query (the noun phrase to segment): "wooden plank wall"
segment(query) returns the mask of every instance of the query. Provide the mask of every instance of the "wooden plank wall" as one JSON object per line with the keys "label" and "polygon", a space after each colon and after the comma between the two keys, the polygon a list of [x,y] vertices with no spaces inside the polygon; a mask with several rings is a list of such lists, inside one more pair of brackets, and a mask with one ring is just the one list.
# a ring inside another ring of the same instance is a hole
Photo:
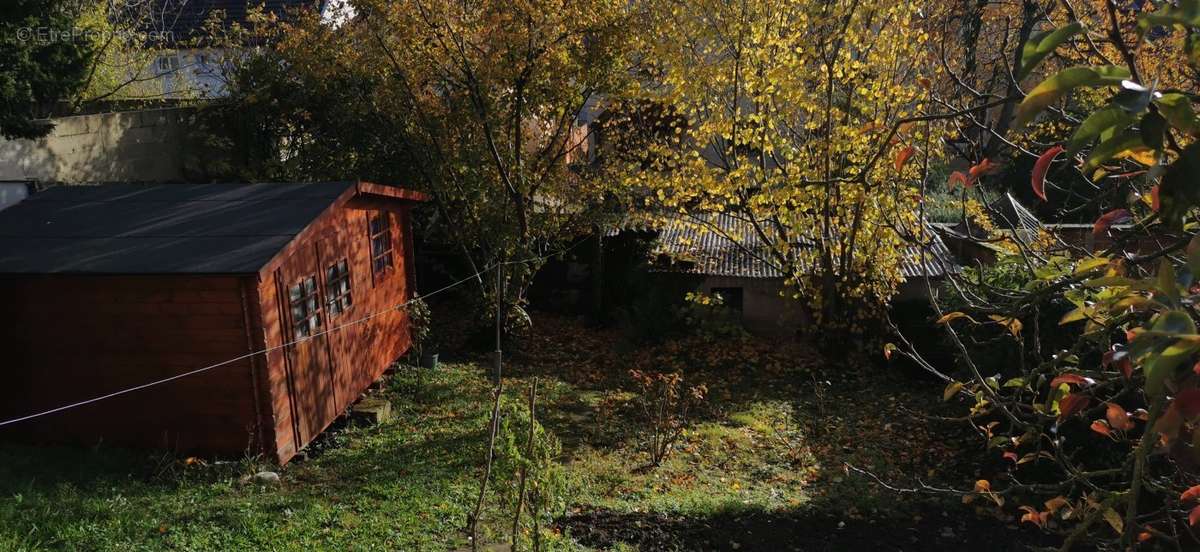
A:
{"label": "wooden plank wall", "polygon": [[[2,283],[8,297],[0,303],[0,314],[8,323],[0,343],[6,357],[2,370],[5,380],[6,401],[0,401],[0,416],[5,419],[51,408],[181,373],[246,354],[250,349],[239,281],[236,276],[62,276],[5,278]],[[236,455],[258,446],[251,361],[244,360],[169,383],[13,426],[9,432],[35,441],[122,444],[166,449],[183,453],[197,451]]]}

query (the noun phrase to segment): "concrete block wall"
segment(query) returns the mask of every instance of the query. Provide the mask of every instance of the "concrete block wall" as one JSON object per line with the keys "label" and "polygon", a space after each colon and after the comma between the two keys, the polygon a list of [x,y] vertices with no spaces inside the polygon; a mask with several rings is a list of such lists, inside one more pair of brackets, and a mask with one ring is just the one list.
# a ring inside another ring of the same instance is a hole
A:
{"label": "concrete block wall", "polygon": [[55,129],[45,138],[34,140],[0,140],[0,180],[14,180],[72,184],[124,181],[129,182],[168,182],[185,180],[184,167],[187,150],[187,120],[191,112],[189,108],[167,108],[71,116],[54,119]]}

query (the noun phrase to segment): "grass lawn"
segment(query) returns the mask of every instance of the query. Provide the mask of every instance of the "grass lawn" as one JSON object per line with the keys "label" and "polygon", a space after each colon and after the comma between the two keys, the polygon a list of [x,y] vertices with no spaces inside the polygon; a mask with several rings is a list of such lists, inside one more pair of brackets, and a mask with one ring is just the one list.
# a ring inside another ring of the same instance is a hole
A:
{"label": "grass lawn", "polygon": [[[977,539],[986,545],[1000,539],[1038,539],[1008,519],[975,518],[956,497],[945,500],[894,492],[845,467],[846,461],[892,482],[911,484],[917,476],[967,489],[975,476],[954,461],[979,443],[943,444],[947,427],[911,412],[938,398],[936,386],[914,386],[902,378],[862,372],[878,368],[831,365],[811,353],[751,340],[737,344],[674,342],[652,347],[621,348],[616,334],[589,330],[570,319],[547,317],[510,363],[505,391],[518,401],[534,375],[540,379],[539,421],[561,441],[565,483],[561,511],[551,512],[550,549],[620,549],[837,550],[860,546],[932,550]],[[0,447],[0,550],[450,550],[468,546],[464,530],[481,475],[489,399],[486,362],[464,360],[425,374],[419,387],[410,375],[394,375],[383,392],[395,405],[393,420],[377,426],[340,427],[317,443],[310,457],[283,467],[279,486],[262,486],[244,479],[267,466],[251,460],[190,463],[173,456],[106,449]],[[689,381],[708,384],[709,398],[674,451],[661,466],[650,468],[626,374],[630,367],[682,368]],[[493,499],[484,515],[485,542],[504,542],[510,518]]]}

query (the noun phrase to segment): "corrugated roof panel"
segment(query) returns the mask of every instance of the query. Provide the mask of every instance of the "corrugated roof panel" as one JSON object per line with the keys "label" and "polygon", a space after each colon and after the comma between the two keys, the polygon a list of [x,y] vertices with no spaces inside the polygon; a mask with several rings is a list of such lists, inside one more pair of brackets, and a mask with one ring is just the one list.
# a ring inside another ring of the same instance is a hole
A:
{"label": "corrugated roof panel", "polygon": [[[709,275],[754,278],[782,278],[785,274],[772,264],[767,244],[761,240],[750,221],[728,213],[707,213],[698,215],[680,215],[673,218],[663,226],[656,241],[655,253],[667,255],[677,260],[687,261],[687,265],[677,263],[665,270]],[[922,257],[922,246],[908,245],[901,259],[901,271],[905,279],[944,275],[947,270],[957,273],[958,269],[949,250],[935,233],[930,232],[930,246]],[[801,270],[812,271],[813,267],[801,266]]]}

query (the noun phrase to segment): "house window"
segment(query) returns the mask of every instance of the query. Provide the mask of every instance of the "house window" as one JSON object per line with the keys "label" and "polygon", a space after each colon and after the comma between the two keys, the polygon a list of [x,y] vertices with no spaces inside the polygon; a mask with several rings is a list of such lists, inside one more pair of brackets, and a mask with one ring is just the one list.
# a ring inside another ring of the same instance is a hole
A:
{"label": "house window", "polygon": [[391,227],[390,216],[389,212],[380,212],[370,218],[369,229],[371,247],[372,265],[375,274],[381,274],[394,267],[391,237]]}
{"label": "house window", "polygon": [[321,328],[320,309],[320,302],[318,298],[316,276],[307,276],[299,283],[289,288],[289,297],[294,337],[298,340],[314,335]]}
{"label": "house window", "polygon": [[179,68],[179,58],[174,55],[168,55],[166,56],[162,56],[157,59],[158,73],[163,74],[173,72]]}
{"label": "house window", "polygon": [[712,293],[721,297],[723,301],[724,305],[736,312],[741,313],[743,310],[743,288],[739,287],[713,287]]}
{"label": "house window", "polygon": [[343,259],[327,268],[326,277],[326,293],[329,315],[335,316],[348,310],[352,304],[351,287],[347,260]]}

